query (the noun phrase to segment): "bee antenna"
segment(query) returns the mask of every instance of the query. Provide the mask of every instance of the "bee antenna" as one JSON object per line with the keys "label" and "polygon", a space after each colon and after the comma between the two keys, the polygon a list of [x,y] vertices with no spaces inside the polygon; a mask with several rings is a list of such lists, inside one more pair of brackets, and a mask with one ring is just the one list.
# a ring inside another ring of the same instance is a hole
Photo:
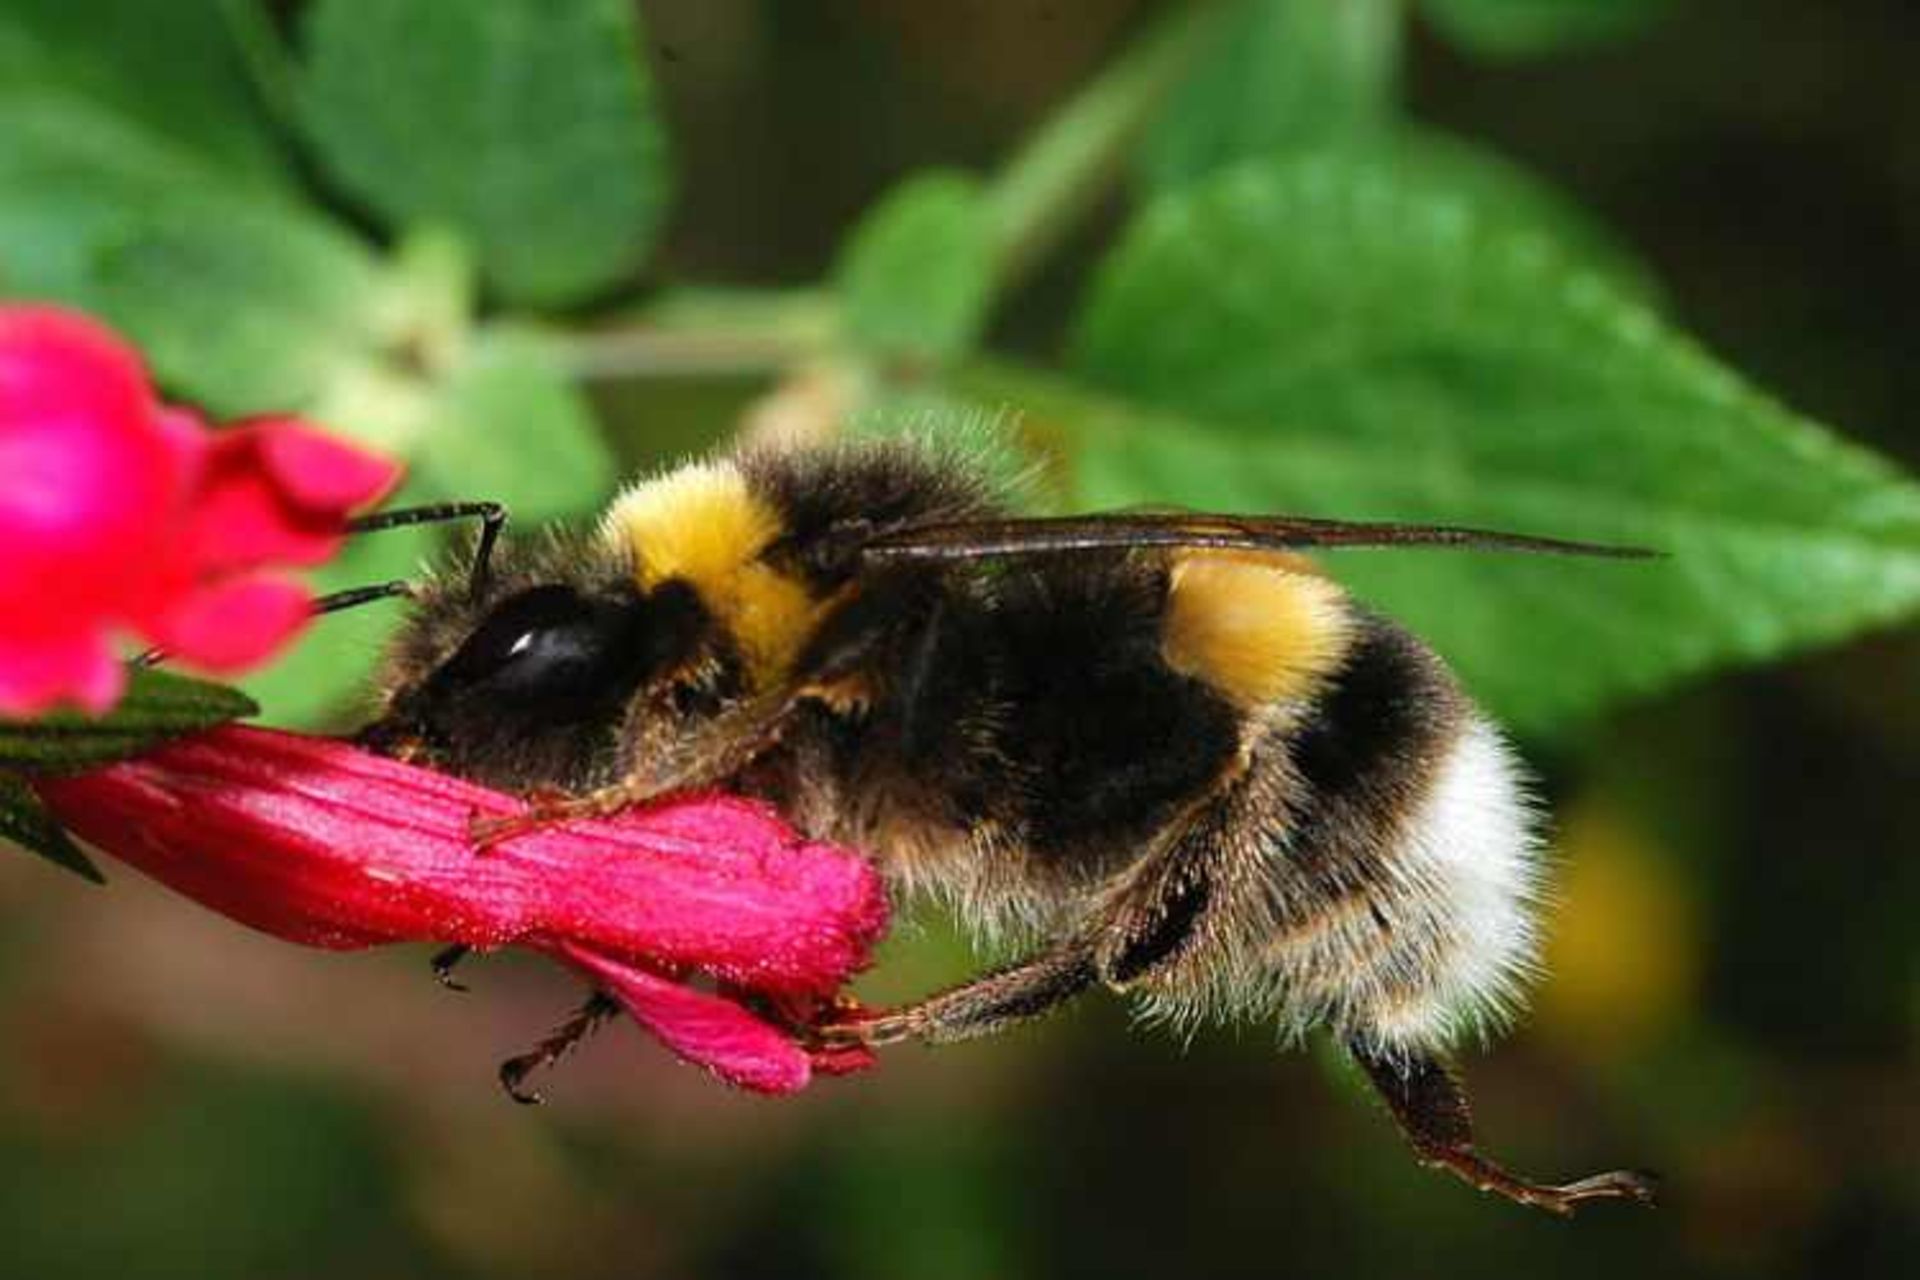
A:
{"label": "bee antenna", "polygon": [[[492,553],[509,516],[505,506],[493,501],[430,504],[369,514],[347,521],[346,530],[350,536],[394,528],[467,519],[480,519],[481,527],[469,584],[470,595],[477,599],[488,585]],[[402,579],[379,584],[343,590],[316,598],[311,611],[316,615],[337,612],[380,600],[413,595],[413,584]],[[162,647],[149,648],[131,660],[135,667],[156,667],[171,655]]]}
{"label": "bee antenna", "polygon": [[384,583],[338,591],[316,598],[312,608],[313,614],[319,615],[337,612],[380,600],[399,597],[413,596],[414,584],[406,580],[392,580]]}
{"label": "bee antenna", "polygon": [[481,523],[469,584],[469,595],[476,599],[484,592],[489,580],[492,553],[509,516],[506,507],[498,502],[481,501],[431,504],[374,513],[348,521],[347,529],[351,535],[415,525],[477,518]]}

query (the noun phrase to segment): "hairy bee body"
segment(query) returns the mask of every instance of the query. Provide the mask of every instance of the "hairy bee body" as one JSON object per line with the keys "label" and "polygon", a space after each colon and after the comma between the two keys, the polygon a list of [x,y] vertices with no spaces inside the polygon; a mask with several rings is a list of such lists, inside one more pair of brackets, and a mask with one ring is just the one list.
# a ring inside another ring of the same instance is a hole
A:
{"label": "hairy bee body", "polygon": [[[702,779],[768,799],[807,833],[864,848],[898,884],[946,899],[982,934],[1032,944],[1070,940],[1066,984],[1097,982],[1138,995],[1149,1012],[1171,1019],[1270,1018],[1291,1034],[1319,1025],[1388,1058],[1433,1049],[1508,1009],[1532,958],[1535,842],[1517,774],[1501,741],[1427,647],[1292,557],[1157,547],[987,560],[866,563],[848,552],[893,528],[998,517],[999,497],[966,465],[910,445],[749,454],[688,467],[636,486],[614,504],[596,533],[509,556],[479,599],[451,587],[429,588],[391,663],[386,723],[417,753],[449,770],[525,791],[608,789],[686,752],[717,763]],[[737,751],[743,709],[771,702],[760,740]],[[540,681],[512,678],[530,634],[546,654]],[[1030,1012],[1012,995],[1006,1007],[973,1010],[979,1031]]]}
{"label": "hairy bee body", "polygon": [[1530,814],[1507,750],[1432,653],[1397,625],[1352,607],[1350,637],[1308,696],[1247,707],[1165,660],[1169,572],[1148,555],[1059,577],[1042,569],[991,585],[942,583],[932,629],[906,628],[900,642],[916,658],[866,687],[858,713],[814,707],[735,785],[769,799],[809,833],[867,849],[898,883],[940,897],[980,934],[1028,945],[1093,931],[1101,981],[1140,997],[1148,1014],[1184,1025],[1211,1019],[1273,1019],[1290,1036],[1319,1026],[1390,1052],[1437,1048],[1508,1013],[1532,960],[1536,854]]}
{"label": "hairy bee body", "polygon": [[[1129,515],[1020,519],[964,460],[899,444],[748,453],[684,467],[628,489],[593,532],[516,547],[489,571],[484,530],[466,582],[445,578],[410,589],[417,606],[390,654],[383,714],[364,736],[375,747],[537,797],[507,828],[620,809],[669,790],[716,786],[766,798],[806,833],[863,848],[898,885],[946,899],[977,932],[1024,946],[1016,962],[894,1010],[848,1008],[792,1029],[823,1047],[966,1039],[1033,1018],[1097,986],[1125,993],[1165,1021],[1265,1020],[1290,1036],[1323,1027],[1344,1042],[1423,1161],[1516,1201],[1564,1214],[1592,1199],[1652,1200],[1649,1177],[1619,1170],[1555,1185],[1521,1179],[1482,1155],[1445,1047],[1508,1014],[1533,963],[1538,866],[1534,824],[1512,756],[1439,659],[1407,631],[1361,606],[1287,549],[1305,546],[1431,546],[1611,557],[1639,553],[1518,534],[1282,516]],[[594,1001],[563,1032],[502,1069],[510,1090],[532,1063],[553,1062],[605,1009]]]}

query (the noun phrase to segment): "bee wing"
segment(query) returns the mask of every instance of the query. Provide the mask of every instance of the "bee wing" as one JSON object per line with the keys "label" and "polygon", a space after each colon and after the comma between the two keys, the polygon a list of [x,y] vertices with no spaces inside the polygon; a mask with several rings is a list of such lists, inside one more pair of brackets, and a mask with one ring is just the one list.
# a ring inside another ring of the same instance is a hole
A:
{"label": "bee wing", "polygon": [[1094,515],[997,519],[918,525],[879,534],[862,544],[861,558],[874,562],[925,560],[964,560],[1139,547],[1206,548],[1257,552],[1400,546],[1444,547],[1622,559],[1652,558],[1661,553],[1648,550],[1462,527],[1384,522],[1354,522],[1287,515],[1222,515],[1175,511],[1136,510]]}

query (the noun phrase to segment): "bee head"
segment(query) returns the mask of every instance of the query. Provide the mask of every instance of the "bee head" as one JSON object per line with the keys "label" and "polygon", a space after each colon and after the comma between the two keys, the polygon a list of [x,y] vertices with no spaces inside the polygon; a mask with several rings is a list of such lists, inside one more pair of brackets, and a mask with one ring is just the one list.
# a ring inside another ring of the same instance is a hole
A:
{"label": "bee head", "polygon": [[509,554],[478,593],[458,574],[420,589],[387,654],[383,714],[359,736],[363,745],[496,786],[577,788],[602,781],[622,768],[622,726],[637,694],[687,661],[707,628],[705,610],[688,584],[673,580],[644,592],[628,573],[575,549],[556,546],[523,565]]}

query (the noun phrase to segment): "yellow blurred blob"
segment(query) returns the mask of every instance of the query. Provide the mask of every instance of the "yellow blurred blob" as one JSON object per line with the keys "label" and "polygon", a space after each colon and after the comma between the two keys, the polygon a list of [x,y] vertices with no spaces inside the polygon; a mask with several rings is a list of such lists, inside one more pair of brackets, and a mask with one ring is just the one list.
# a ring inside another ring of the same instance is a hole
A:
{"label": "yellow blurred blob", "polygon": [[1690,900],[1669,854],[1632,825],[1629,817],[1596,802],[1575,806],[1564,818],[1557,843],[1555,903],[1549,915],[1544,953],[1548,974],[1536,1000],[1538,1030],[1579,1057],[1594,1058],[1625,1056],[1660,1036],[1689,1013],[1697,987],[1699,938]]}

